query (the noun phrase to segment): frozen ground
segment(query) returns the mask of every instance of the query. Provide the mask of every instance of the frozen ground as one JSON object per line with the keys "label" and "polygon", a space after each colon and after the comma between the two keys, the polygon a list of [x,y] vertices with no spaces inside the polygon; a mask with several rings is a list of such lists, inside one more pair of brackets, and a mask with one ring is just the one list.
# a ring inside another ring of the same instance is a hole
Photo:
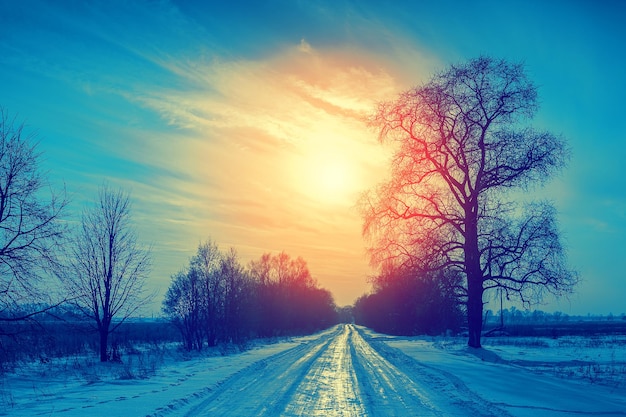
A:
{"label": "frozen ground", "polygon": [[353,325],[341,325],[315,335],[260,346],[242,353],[173,361],[164,352],[157,360],[148,356],[136,356],[133,364],[123,365],[88,363],[78,359],[36,364],[2,378],[0,389],[0,415],[31,416],[278,416],[406,416],[508,416],[626,416],[626,338],[485,339],[485,349],[468,349],[463,339],[447,338],[411,338],[385,336]]}

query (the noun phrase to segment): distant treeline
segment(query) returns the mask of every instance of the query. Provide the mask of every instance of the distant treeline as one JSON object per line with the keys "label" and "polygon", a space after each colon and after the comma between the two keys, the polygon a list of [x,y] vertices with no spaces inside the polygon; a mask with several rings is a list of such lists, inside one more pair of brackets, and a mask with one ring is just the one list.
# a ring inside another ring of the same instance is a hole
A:
{"label": "distant treeline", "polygon": [[241,265],[234,250],[222,253],[214,242],[209,241],[199,246],[196,255],[191,258],[188,266],[173,277],[163,303],[163,312],[180,331],[186,350],[200,350],[206,346],[214,346],[221,343],[241,343],[251,338],[303,334],[326,328],[336,323],[338,319],[337,310],[330,292],[319,287],[309,272],[306,262],[301,258],[293,259],[284,252],[277,255],[265,254],[257,261],[253,261],[246,268]]}
{"label": "distant treeline", "polygon": [[558,311],[551,313],[538,310],[521,310],[512,305],[512,307],[494,311],[489,309],[485,311],[484,321],[485,325],[491,325],[500,324],[500,320],[507,324],[533,324],[563,322],[574,322],[595,321],[593,322],[609,321],[626,320],[626,313],[622,313],[618,315],[609,314],[605,316],[595,315],[572,316],[562,312]]}
{"label": "distant treeline", "polygon": [[596,315],[572,316],[558,311],[550,313],[539,310],[521,310],[514,307],[498,311],[486,310],[484,320],[484,328],[487,335],[493,334],[497,335],[543,337],[576,336],[596,336],[618,334],[626,334],[626,315],[622,313],[619,317],[612,314],[604,316]]}
{"label": "distant treeline", "polygon": [[[575,320],[555,322],[531,323],[533,322],[523,323],[505,324],[504,328],[494,333],[495,336],[530,337],[550,337],[555,338],[563,336],[584,336],[588,337],[612,335],[622,335],[626,334],[626,320],[614,320],[610,321],[606,320]],[[490,335],[488,330],[485,335]]]}

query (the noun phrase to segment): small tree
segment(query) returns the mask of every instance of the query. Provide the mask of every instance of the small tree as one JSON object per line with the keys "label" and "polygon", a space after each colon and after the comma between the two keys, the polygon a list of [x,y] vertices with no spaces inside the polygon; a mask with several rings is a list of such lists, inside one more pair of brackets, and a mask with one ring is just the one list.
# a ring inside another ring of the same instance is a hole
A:
{"label": "small tree", "polygon": [[99,335],[100,343],[100,360],[104,362],[108,361],[108,336],[126,320],[138,311],[140,307],[151,299],[153,295],[144,295],[144,284],[150,269],[151,260],[150,251],[138,244],[135,230],[131,224],[131,207],[129,195],[121,190],[112,192],[105,184],[99,191],[99,197],[92,206],[84,211],[81,224],[71,251],[71,267],[69,273],[65,275],[67,285],[75,297],[74,302],[83,314],[94,321]]}
{"label": "small tree", "polygon": [[203,325],[203,329],[206,339],[209,346],[215,346],[218,342],[223,319],[224,289],[224,283],[221,277],[220,270],[220,266],[223,256],[217,244],[211,240],[207,240],[206,242],[199,245],[196,255],[191,259],[190,266],[190,273],[197,275],[202,287],[201,296],[201,318]]}
{"label": "small tree", "polygon": [[190,271],[183,270],[173,276],[171,282],[164,299],[162,309],[165,314],[170,320],[179,330],[183,339],[184,348],[188,351],[195,350],[202,350],[204,339],[203,309],[204,301],[202,284],[197,273]]}
{"label": "small tree", "polygon": [[[23,124],[18,124],[0,107],[0,321],[22,321],[58,304],[58,301],[50,303],[49,290],[40,290],[42,281],[57,264],[57,250],[64,238],[65,228],[60,220],[67,203],[64,193],[57,195],[48,187],[45,176],[40,169],[40,155],[37,150],[37,144],[33,142],[33,136],[25,134]],[[27,310],[22,309],[28,304],[34,307]]]}
{"label": "small tree", "polygon": [[220,263],[220,274],[223,285],[223,293],[224,297],[223,304],[223,327],[222,334],[224,339],[231,342],[238,343],[242,342],[251,332],[254,319],[252,315],[252,307],[255,305],[254,300],[254,289],[252,281],[249,275],[239,261],[237,253],[232,247],[229,251],[224,254]]}
{"label": "small tree", "polygon": [[560,243],[554,208],[547,202],[535,203],[520,208],[512,200],[510,190],[527,190],[533,183],[541,183],[566,164],[568,152],[564,140],[550,133],[535,130],[528,125],[538,107],[536,87],[526,78],[523,66],[485,57],[481,57],[436,74],[427,84],[402,93],[395,101],[381,104],[371,123],[380,131],[380,139],[392,141],[398,145],[393,159],[391,180],[364,196],[361,205],[365,221],[363,231],[373,239],[372,260],[376,265],[389,260],[426,271],[450,269],[461,273],[465,280],[464,293],[466,297],[470,347],[480,347],[484,291],[499,287],[509,296],[527,301],[547,290],[557,294],[572,290],[577,275],[566,267],[564,250]]}

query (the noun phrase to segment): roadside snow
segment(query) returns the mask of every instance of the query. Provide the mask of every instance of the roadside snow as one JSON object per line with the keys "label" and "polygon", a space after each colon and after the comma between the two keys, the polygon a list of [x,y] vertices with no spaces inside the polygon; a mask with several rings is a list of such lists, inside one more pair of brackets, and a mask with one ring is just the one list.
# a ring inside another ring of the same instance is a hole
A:
{"label": "roadside snow", "polygon": [[[446,338],[405,338],[380,335],[368,331],[370,335],[425,365],[459,379],[463,384],[483,398],[506,410],[513,416],[530,416],[597,415],[626,416],[626,349],[619,338],[609,337],[589,347],[587,338],[572,338],[561,340],[512,338],[508,341],[484,339],[483,349],[473,349],[466,346],[464,339]],[[603,364],[612,368],[614,378],[592,381],[585,378],[585,369]]]}
{"label": "roadside snow", "polygon": [[0,377],[0,416],[34,416],[38,415],[71,417],[76,416],[145,416],[182,408],[193,401],[201,398],[230,376],[259,361],[283,351],[288,350],[319,335],[282,340],[278,343],[263,345],[241,353],[224,356],[198,357],[188,360],[172,360],[155,371],[155,375],[147,379],[118,379],[126,372],[121,364],[86,363],[77,359],[61,365],[57,363],[37,364],[21,369],[17,373]]}

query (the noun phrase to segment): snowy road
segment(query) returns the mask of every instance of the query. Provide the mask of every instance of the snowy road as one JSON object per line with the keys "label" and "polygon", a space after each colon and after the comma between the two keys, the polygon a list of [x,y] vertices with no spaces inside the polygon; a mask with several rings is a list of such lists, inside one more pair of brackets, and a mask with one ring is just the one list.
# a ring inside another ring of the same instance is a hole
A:
{"label": "snowy road", "polygon": [[[67,358],[51,364],[37,363],[14,374],[0,377],[0,416],[134,417],[223,416],[503,416],[528,417],[607,416],[626,417],[626,383],[616,383],[625,376],[626,353],[616,336],[607,339],[610,344],[598,350],[576,347],[559,348],[556,340],[551,348],[509,347],[498,346],[475,350],[467,348],[464,340],[420,337],[403,337],[384,335],[354,325],[340,325],[316,334],[262,343],[245,351],[228,355],[201,355],[187,359],[173,359],[148,378],[119,378],[150,365],[149,357],[131,367],[130,356],[124,364],[96,364]],[[588,364],[609,365],[615,374],[611,384],[605,385],[569,377],[557,377],[555,371],[563,372],[562,364],[579,363],[582,371],[588,370],[585,360],[590,356],[602,358]],[[537,363],[543,365],[540,371],[524,368],[523,363]]]}
{"label": "snowy road", "polygon": [[421,366],[418,362],[379,342],[370,341],[352,325],[344,325],[307,343],[259,362],[228,379],[198,404],[187,411],[186,416],[361,416],[372,415],[398,416],[415,415],[424,416],[509,415],[505,411],[475,395],[459,381],[428,367]]}

